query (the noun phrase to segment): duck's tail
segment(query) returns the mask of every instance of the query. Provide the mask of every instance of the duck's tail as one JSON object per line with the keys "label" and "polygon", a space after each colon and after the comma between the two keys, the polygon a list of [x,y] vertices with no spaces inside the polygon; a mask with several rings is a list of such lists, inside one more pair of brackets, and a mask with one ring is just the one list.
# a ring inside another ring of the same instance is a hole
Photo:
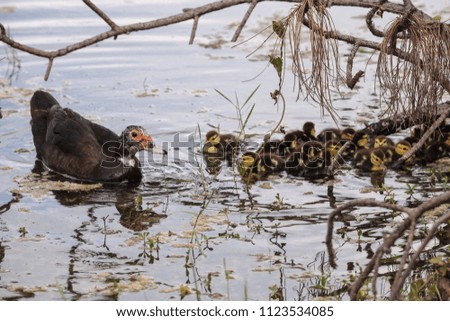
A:
{"label": "duck's tail", "polygon": [[47,129],[47,125],[48,115],[50,108],[55,105],[59,105],[58,101],[50,94],[44,91],[38,90],[33,95],[30,102],[31,120],[31,124],[34,143],[36,149],[37,157],[41,158],[43,151],[43,147],[45,143]]}

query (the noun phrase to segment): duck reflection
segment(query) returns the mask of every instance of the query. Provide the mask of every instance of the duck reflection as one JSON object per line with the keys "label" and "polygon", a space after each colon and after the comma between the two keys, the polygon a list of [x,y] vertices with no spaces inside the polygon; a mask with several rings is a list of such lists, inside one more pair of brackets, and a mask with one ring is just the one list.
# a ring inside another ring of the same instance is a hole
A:
{"label": "duck reflection", "polygon": [[[159,214],[151,208],[143,208],[142,203],[142,196],[138,184],[126,183],[128,184],[105,184],[100,187],[102,188],[88,189],[52,189],[51,184],[48,188],[51,190],[57,201],[62,205],[70,207],[81,205],[102,205],[114,204],[120,215],[120,224],[126,228],[138,232],[140,232],[149,228],[153,225],[159,223],[161,219],[168,216],[164,214]],[[55,173],[51,173],[48,177],[49,181],[67,181],[74,184],[73,180],[69,180]],[[38,159],[32,172],[36,174],[43,174],[44,168]],[[160,188],[165,190],[165,186]],[[88,186],[86,183],[84,186]]]}

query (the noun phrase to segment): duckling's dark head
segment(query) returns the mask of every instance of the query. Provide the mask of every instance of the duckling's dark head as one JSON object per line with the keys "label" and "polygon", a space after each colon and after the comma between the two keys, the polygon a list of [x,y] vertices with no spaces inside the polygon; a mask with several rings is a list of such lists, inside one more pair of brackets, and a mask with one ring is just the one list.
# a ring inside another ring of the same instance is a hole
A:
{"label": "duckling's dark head", "polygon": [[303,126],[303,131],[308,135],[314,137],[316,135],[315,124],[312,122],[305,122]]}
{"label": "duckling's dark head", "polygon": [[356,131],[352,128],[346,127],[348,128],[344,128],[341,133],[341,139],[350,141],[353,140],[354,134],[355,136]]}
{"label": "duckling's dark head", "polygon": [[147,134],[146,130],[142,126],[131,125],[126,128],[121,134],[121,138],[124,144],[124,148],[132,155],[139,151],[144,150],[152,149],[154,147],[153,140],[151,136]]}
{"label": "duckling's dark head", "polygon": [[221,140],[220,135],[216,130],[211,130],[206,133],[206,141],[212,145],[216,145],[220,143]]}

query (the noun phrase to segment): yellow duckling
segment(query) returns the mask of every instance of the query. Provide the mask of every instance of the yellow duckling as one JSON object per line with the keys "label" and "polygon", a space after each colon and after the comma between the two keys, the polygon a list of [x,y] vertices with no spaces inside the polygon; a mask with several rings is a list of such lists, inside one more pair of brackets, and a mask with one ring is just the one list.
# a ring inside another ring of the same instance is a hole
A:
{"label": "yellow duckling", "polygon": [[353,165],[357,168],[366,171],[374,172],[377,171],[382,171],[386,169],[385,164],[385,156],[384,152],[380,149],[361,149],[356,152],[355,157],[353,161]]}
{"label": "yellow duckling", "polygon": [[390,146],[394,146],[394,142],[389,138],[383,135],[378,135],[380,136],[376,136],[373,143],[373,148],[377,148]]}
{"label": "yellow duckling", "polygon": [[219,134],[219,132],[215,130],[212,130],[206,133],[206,141],[203,147],[203,153],[225,158],[234,155],[236,152],[238,147],[238,143],[237,139],[234,135],[230,134]]}

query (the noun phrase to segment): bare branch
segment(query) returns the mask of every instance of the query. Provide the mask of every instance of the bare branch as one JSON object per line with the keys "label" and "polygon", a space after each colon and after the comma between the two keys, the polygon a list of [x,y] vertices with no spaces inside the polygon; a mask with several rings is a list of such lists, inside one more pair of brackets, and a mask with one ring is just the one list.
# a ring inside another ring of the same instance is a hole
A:
{"label": "bare branch", "polygon": [[384,32],[381,32],[383,31],[377,29],[373,23],[373,18],[376,13],[381,9],[381,5],[387,2],[387,0],[380,0],[379,7],[375,7],[370,10],[369,11],[366,17],[366,25],[373,35],[380,37],[385,37]]}
{"label": "bare branch", "polygon": [[346,78],[347,86],[352,90],[359,80],[364,75],[364,71],[359,71],[353,76],[352,77],[353,62],[360,45],[358,41],[357,43],[355,43],[351,51],[347,60],[347,69]]}
{"label": "bare branch", "polygon": [[250,17],[251,14],[255,8],[258,2],[258,0],[252,0],[251,4],[250,5],[241,22],[235,32],[231,40],[232,42],[236,42],[243,28]]}
{"label": "bare branch", "polygon": [[89,0],[83,0],[84,3],[91,9],[108,24],[111,28],[113,30],[117,29],[118,27],[109,17],[109,16],[100,9],[93,3]]}
{"label": "bare branch", "polygon": [[[337,216],[341,215],[343,210],[350,210],[358,206],[379,207],[409,214],[397,227],[393,232],[386,236],[381,246],[376,251],[373,256],[359,276],[351,286],[349,292],[351,300],[356,300],[358,292],[372,271],[377,275],[374,269],[378,269],[380,260],[384,253],[389,252],[391,247],[398,239],[402,237],[405,231],[409,228],[427,211],[435,208],[450,201],[450,192],[446,192],[432,198],[413,209],[393,204],[378,201],[371,199],[365,199],[348,201],[334,210],[329,216],[326,240],[327,249],[329,257],[330,265],[336,269],[336,259],[332,244],[332,237],[334,226],[334,222]],[[428,243],[433,236],[439,225],[446,223],[450,215],[448,212],[435,222],[426,239]],[[417,258],[413,257],[410,264],[403,273],[410,273]],[[399,283],[395,286],[400,288],[404,283],[406,276],[402,275],[398,277]],[[393,296],[398,299],[398,294],[397,287]],[[411,236],[409,243],[413,240]]]}
{"label": "bare branch", "polygon": [[[198,21],[198,17],[205,14],[242,4],[251,2],[250,6],[233,38],[237,38],[250,15],[257,3],[268,1],[272,1],[292,3],[298,3],[298,0],[224,0],[215,2],[189,10],[186,10],[182,13],[159,19],[119,26],[104,12],[89,0],[83,0],[85,4],[107,23],[112,29],[76,43],[72,44],[54,51],[48,51],[32,47],[26,45],[15,41],[7,35],[4,27],[0,22],[0,40],[11,47],[33,55],[49,59],[54,59],[58,57],[64,56],[74,51],[87,47],[105,40],[109,38],[116,38],[120,35],[143,30],[148,30],[181,22],[193,19],[194,23],[189,42],[192,43]],[[379,8],[379,1],[335,0],[331,1],[317,0],[318,3],[324,2],[327,6],[350,6],[366,8]],[[375,42],[368,41],[334,32],[325,34],[325,37],[347,42],[351,44],[360,43],[360,46],[380,50],[380,44]],[[406,13],[404,5],[387,2],[383,4],[383,10],[387,12],[398,13]],[[396,49],[393,54],[403,59],[407,59],[408,55]],[[431,17],[419,11],[415,14],[422,18],[431,21]],[[446,87],[450,93],[450,81]],[[49,75],[47,67],[46,80]]]}
{"label": "bare branch", "polygon": [[195,16],[194,19],[191,34],[189,42],[190,46],[191,45],[193,44],[197,29],[199,20],[199,16]]}

